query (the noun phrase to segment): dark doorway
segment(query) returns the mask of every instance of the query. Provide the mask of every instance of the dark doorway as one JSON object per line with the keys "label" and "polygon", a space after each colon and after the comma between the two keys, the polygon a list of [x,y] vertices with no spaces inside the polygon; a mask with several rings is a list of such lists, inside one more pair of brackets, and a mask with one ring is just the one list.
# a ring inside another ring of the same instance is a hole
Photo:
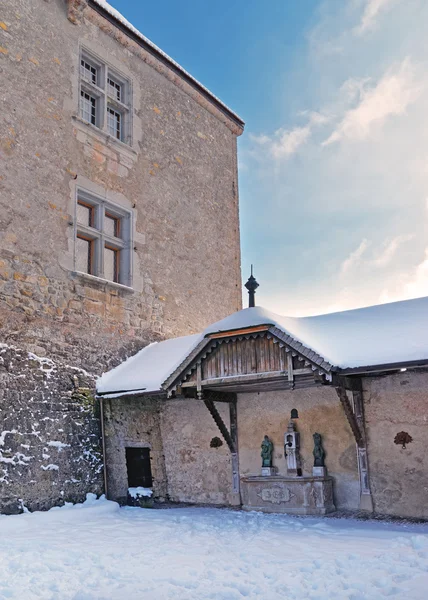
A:
{"label": "dark doorway", "polygon": [[126,459],[128,479],[128,487],[144,487],[151,488],[153,483],[152,478],[150,455],[150,448],[144,448],[126,447]]}

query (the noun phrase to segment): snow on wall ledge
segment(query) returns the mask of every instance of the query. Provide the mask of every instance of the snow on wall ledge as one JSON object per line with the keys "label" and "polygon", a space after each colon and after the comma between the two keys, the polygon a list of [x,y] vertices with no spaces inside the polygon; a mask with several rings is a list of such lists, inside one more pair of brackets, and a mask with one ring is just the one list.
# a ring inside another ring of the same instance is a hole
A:
{"label": "snow on wall ledge", "polygon": [[67,501],[77,502],[84,499],[87,492],[102,493],[102,465],[99,424],[97,416],[97,407],[92,391],[96,379],[81,369],[59,363],[1,343],[0,348],[0,513],[17,513],[22,511],[24,506],[31,510],[44,510]]}

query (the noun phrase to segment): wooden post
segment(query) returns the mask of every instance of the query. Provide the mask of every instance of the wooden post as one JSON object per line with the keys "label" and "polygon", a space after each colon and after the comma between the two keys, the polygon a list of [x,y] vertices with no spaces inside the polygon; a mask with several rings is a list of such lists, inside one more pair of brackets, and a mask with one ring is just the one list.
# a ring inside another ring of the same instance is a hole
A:
{"label": "wooden post", "polygon": [[239,467],[238,444],[237,412],[237,405],[236,401],[229,403],[230,421],[230,432],[234,447],[235,451],[231,453],[232,467],[232,473],[233,493],[240,493],[240,482]]}
{"label": "wooden post", "polygon": [[[203,400],[229,448],[231,454],[232,472],[232,488],[234,493],[240,494],[240,480],[239,467],[238,444],[237,404],[236,394],[220,392],[206,391],[203,394]],[[216,401],[229,402],[230,428],[229,432],[214,403]]]}
{"label": "wooden post", "polygon": [[363,394],[362,390],[353,392],[354,413],[362,435],[362,442],[359,446],[357,443],[357,450],[358,466],[360,482],[360,509],[373,512],[373,501],[370,488],[368,464],[366,431],[365,433]]}

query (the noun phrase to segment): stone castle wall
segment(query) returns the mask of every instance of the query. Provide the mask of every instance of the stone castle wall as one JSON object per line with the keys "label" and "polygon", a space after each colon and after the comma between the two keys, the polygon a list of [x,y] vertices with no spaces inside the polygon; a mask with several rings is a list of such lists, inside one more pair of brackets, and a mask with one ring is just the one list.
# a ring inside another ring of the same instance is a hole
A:
{"label": "stone castle wall", "polygon": [[[10,376],[11,387],[4,389],[0,431],[15,430],[21,434],[7,434],[5,442],[13,457],[19,449],[20,435],[29,436],[32,430],[31,394],[48,394],[52,410],[69,413],[68,379],[69,365],[99,375],[153,340],[193,333],[241,307],[236,137],[239,131],[205,99],[118,30],[83,2],[72,3],[61,0],[7,0],[2,9],[0,51],[1,81],[8,81],[2,92],[2,123],[0,133],[0,230],[0,342],[19,348],[23,358],[29,351],[56,364],[58,376],[42,382],[33,377],[25,359],[14,361],[15,374]],[[132,289],[75,273],[74,252],[76,191],[79,187],[132,212],[134,224],[132,256],[133,278]],[[79,91],[79,53],[81,45],[132,82],[132,145],[121,143],[80,120],[78,111]],[[8,498],[23,497],[25,504],[46,507],[58,501],[57,489],[69,493],[61,483],[54,486],[56,473],[19,465],[24,487],[10,478],[7,489]],[[86,491],[99,491],[100,482],[88,466]],[[28,487],[30,479],[37,481],[52,478],[50,499],[46,488]],[[74,424],[65,418],[64,436],[74,436]],[[50,417],[39,404],[34,419]],[[71,22],[68,8],[73,4],[80,6]],[[15,390],[14,385],[28,381],[29,389]],[[58,457],[65,460],[72,450],[63,449]],[[222,292],[213,297],[213,287]],[[88,431],[98,434],[90,423]],[[20,410],[11,410],[17,401]]]}
{"label": "stone castle wall", "polygon": [[98,407],[92,392],[95,378],[86,372],[6,345],[0,345],[0,512],[13,513],[21,512],[24,506],[30,510],[43,510],[65,502],[83,501],[87,492],[101,493],[103,488],[102,475],[103,464],[100,437]]}

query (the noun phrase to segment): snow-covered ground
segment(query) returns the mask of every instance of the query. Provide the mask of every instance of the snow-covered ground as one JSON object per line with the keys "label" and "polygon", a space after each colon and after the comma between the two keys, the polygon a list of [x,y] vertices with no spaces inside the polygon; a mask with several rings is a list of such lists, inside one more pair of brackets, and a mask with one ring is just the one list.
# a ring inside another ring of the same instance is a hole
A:
{"label": "snow-covered ground", "polygon": [[47,512],[0,517],[0,599],[31,600],[39,599],[62,600],[235,600],[246,598],[261,600],[281,600],[302,599],[378,600],[383,598],[420,600],[428,598],[428,525],[409,525],[334,519],[299,518],[215,509],[192,508],[157,510],[118,507],[116,503],[90,498],[83,505],[69,506]]}

